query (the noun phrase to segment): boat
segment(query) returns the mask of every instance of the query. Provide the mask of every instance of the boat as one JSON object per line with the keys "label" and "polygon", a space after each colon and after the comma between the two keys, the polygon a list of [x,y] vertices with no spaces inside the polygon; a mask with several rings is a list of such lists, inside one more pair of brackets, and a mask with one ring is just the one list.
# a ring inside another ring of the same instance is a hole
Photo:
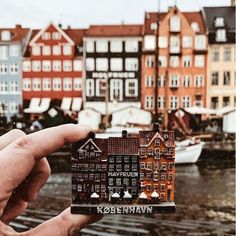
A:
{"label": "boat", "polygon": [[176,150],[175,163],[178,164],[192,164],[197,162],[201,154],[203,147],[205,143],[203,142],[198,142],[191,140],[185,140],[181,142],[176,142],[176,147],[175,152]]}

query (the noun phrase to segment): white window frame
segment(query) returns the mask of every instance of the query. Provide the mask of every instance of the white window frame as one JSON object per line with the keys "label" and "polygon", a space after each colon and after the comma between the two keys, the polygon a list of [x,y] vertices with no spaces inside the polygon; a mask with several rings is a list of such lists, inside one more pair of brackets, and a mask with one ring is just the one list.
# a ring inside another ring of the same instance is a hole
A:
{"label": "white window frame", "polygon": [[158,79],[157,83],[158,81],[158,86],[160,87],[164,87],[165,85],[165,76],[164,75],[160,75],[159,74]]}
{"label": "white window frame", "polygon": [[82,71],[83,67],[82,66],[82,60],[78,59],[76,60],[74,60],[73,63],[73,70],[76,71]]}
{"label": "white window frame", "polygon": [[[106,79],[96,79],[96,96],[99,97],[105,97],[106,95],[107,84],[106,83]],[[102,90],[103,92],[103,93],[101,92]]]}
{"label": "white window frame", "polygon": [[72,46],[70,45],[67,45],[63,46],[63,55],[67,55],[65,56],[70,55],[72,54]]}
{"label": "white window frame", "polygon": [[15,57],[19,56],[19,51],[20,53],[19,46],[20,45],[14,44],[12,45],[10,45],[9,48],[9,54],[11,57]]}
{"label": "white window frame", "polygon": [[126,58],[125,61],[125,67],[126,71],[138,71],[139,69],[139,62],[138,58]]}
{"label": "white window frame", "polygon": [[195,67],[199,68],[203,68],[205,65],[205,59],[204,55],[195,55],[194,61],[195,63]]}
{"label": "white window frame", "polygon": [[192,30],[197,33],[198,32],[200,31],[199,24],[196,22],[192,22],[191,25]]}
{"label": "white window frame", "polygon": [[138,52],[139,48],[139,41],[134,39],[127,39],[129,40],[125,40],[125,52]]}
{"label": "white window frame", "polygon": [[8,46],[4,45],[0,45],[0,60],[7,60],[8,56],[8,49],[9,51]]}
{"label": "white window frame", "polygon": [[96,71],[108,71],[108,58],[97,58],[96,61]]}
{"label": "white window frame", "polygon": [[[137,79],[126,79],[125,82],[125,95],[128,97],[137,97],[138,95],[138,83]],[[130,84],[128,83],[134,83],[134,86],[132,86],[132,90],[134,91],[134,94],[130,93]]]}
{"label": "white window frame", "polygon": [[61,46],[59,45],[53,45],[52,47],[52,51],[53,55],[61,55]]}
{"label": "white window frame", "polygon": [[179,56],[170,56],[170,66],[175,68],[179,67],[180,62],[178,61],[180,61]]}
{"label": "white window frame", "polygon": [[30,72],[31,70],[31,61],[29,60],[24,60],[22,63],[22,71],[25,72]]}
{"label": "white window frame", "polygon": [[40,72],[41,70],[41,61],[37,60],[33,60],[35,61],[32,61],[32,71],[35,72]]}
{"label": "white window frame", "polygon": [[82,81],[83,83],[82,78],[78,78],[80,77],[76,78],[78,77],[74,78],[73,81],[73,87],[74,91],[82,91],[83,87],[82,88],[83,84]]}
{"label": "white window frame", "polygon": [[159,39],[158,44],[159,48],[167,48],[168,46],[168,41],[166,36],[159,36],[159,37],[158,41]]}
{"label": "white window frame", "polygon": [[120,79],[111,79],[110,82],[110,100],[113,101],[122,101],[123,99],[123,81]]}
{"label": "white window frame", "polygon": [[52,64],[52,69],[54,72],[58,72],[62,70],[62,68],[61,61],[59,60],[56,60],[52,61],[53,66]]}
{"label": "white window frame", "polygon": [[172,88],[178,88],[180,84],[180,75],[178,74],[170,74],[169,83],[169,87]]}
{"label": "white window frame", "polygon": [[94,79],[86,79],[86,96],[89,97],[93,97],[94,95],[94,89],[95,91],[94,83]]}
{"label": "white window frame", "polygon": [[145,59],[147,60],[145,60],[146,64],[146,68],[153,68],[155,65],[155,56],[153,56],[149,55],[148,57],[147,55]]}
{"label": "white window frame", "polygon": [[39,46],[33,46],[32,49],[32,54],[33,56],[37,56],[41,55],[41,47]]}
{"label": "white window frame", "polygon": [[95,62],[94,58],[86,58],[86,71],[94,71],[95,69]]}
{"label": "white window frame", "polygon": [[23,78],[23,91],[31,91],[31,79],[29,78]]}
{"label": "white window frame", "polygon": [[86,52],[90,53],[94,52],[95,49],[94,40],[87,39],[85,43],[86,51]]}
{"label": "white window frame", "polygon": [[173,32],[180,32],[181,28],[181,20],[180,16],[176,15],[174,15],[170,17],[170,31]]}
{"label": "white window frame", "polygon": [[191,106],[191,97],[189,96],[182,96],[182,108],[185,108],[183,109],[188,108]]}
{"label": "white window frame", "polygon": [[194,87],[203,87],[204,85],[204,76],[202,75],[195,75],[194,78]]}
{"label": "white window frame", "polygon": [[110,70],[113,71],[123,71],[123,58],[111,58],[110,61]]}
{"label": "white window frame", "polygon": [[110,51],[113,52],[122,52],[123,50],[123,41],[118,39],[114,39],[110,41]]}
{"label": "white window frame", "polygon": [[50,72],[51,70],[51,61],[49,60],[43,60],[42,63],[42,71],[45,72]]}
{"label": "white window frame", "polygon": [[0,74],[8,74],[9,73],[9,69],[7,64],[5,63],[0,63]]}
{"label": "white window frame", "polygon": [[169,106],[171,110],[174,110],[178,108],[178,97],[176,96],[170,96],[170,105]]}
{"label": "white window frame", "polygon": [[14,62],[16,63],[13,63],[9,64],[9,74],[15,74],[13,75],[19,74],[19,67],[18,63]]}
{"label": "white window frame", "polygon": [[51,33],[49,32],[43,32],[42,37],[43,40],[50,40],[51,38]]}
{"label": "white window frame", "polygon": [[146,75],[145,78],[145,87],[150,88],[154,87],[154,85],[155,79],[153,75]]}
{"label": "white window frame", "polygon": [[52,32],[52,39],[55,40],[60,40],[61,38],[61,34],[58,32]]}
{"label": "white window frame", "polygon": [[42,46],[42,53],[44,56],[48,56],[51,55],[51,47],[48,45],[44,45],[46,46]]}
{"label": "white window frame", "polygon": [[185,48],[192,48],[193,44],[193,40],[192,36],[183,36],[182,41],[182,47]]}
{"label": "white window frame", "polygon": [[72,61],[70,60],[64,60],[63,63],[63,71],[67,72],[71,72],[72,70]]}
{"label": "white window frame", "polygon": [[158,96],[158,102],[157,100],[158,106],[160,109],[164,109],[165,107],[165,97],[161,95],[162,96]]}
{"label": "white window frame", "polygon": [[167,67],[167,57],[163,55],[160,55],[159,58],[159,66],[162,67]]}
{"label": "white window frame", "polygon": [[15,94],[17,94],[19,91],[19,86],[18,81],[10,81],[9,84],[9,92]]}
{"label": "white window frame", "polygon": [[170,36],[170,52],[173,53],[179,53],[180,51],[180,40],[179,36]]}
{"label": "white window frame", "polygon": [[49,78],[43,78],[42,81],[42,90],[45,91],[51,91],[51,86],[52,88],[51,83],[51,79]]}
{"label": "white window frame", "polygon": [[39,78],[33,78],[32,81],[32,91],[41,91],[41,79]]}
{"label": "white window frame", "polygon": [[67,78],[63,78],[63,90],[66,91],[72,91],[72,78],[66,77]]}
{"label": "white window frame", "polygon": [[206,41],[207,43],[206,39],[206,36],[204,35],[196,35],[195,38],[195,49],[200,50],[205,50],[206,48]]}
{"label": "white window frame", "polygon": [[187,68],[192,66],[192,56],[188,55],[186,55],[182,57],[182,67]]}
{"label": "white window frame", "polygon": [[226,33],[226,29],[217,29],[216,34],[216,41],[219,42],[225,42],[227,40]]}
{"label": "white window frame", "polygon": [[191,87],[191,83],[192,85],[191,80],[191,75],[183,75],[182,79],[183,81],[182,82],[182,86],[186,88],[187,87]]}
{"label": "white window frame", "polygon": [[156,36],[154,35],[145,35],[144,38],[144,49],[148,51],[152,51],[156,49]]}
{"label": "white window frame", "polygon": [[96,40],[96,52],[101,53],[109,52],[108,51],[108,42],[107,40],[99,39],[101,40]]}
{"label": "white window frame", "polygon": [[12,114],[18,113],[19,111],[19,104],[15,99],[10,101],[9,102],[9,112]]}
{"label": "white window frame", "polygon": [[53,82],[52,80],[53,86],[53,91],[61,91],[62,89],[62,79],[60,78],[53,78]]}
{"label": "white window frame", "polygon": [[152,110],[154,107],[154,96],[150,95],[146,95],[148,96],[145,96],[145,100],[144,105],[145,103],[145,109],[150,110]]}

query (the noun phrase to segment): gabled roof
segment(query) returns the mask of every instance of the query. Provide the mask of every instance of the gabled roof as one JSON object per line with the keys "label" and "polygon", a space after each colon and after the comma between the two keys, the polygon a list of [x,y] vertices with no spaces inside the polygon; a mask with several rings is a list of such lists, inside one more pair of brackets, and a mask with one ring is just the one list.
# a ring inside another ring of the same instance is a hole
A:
{"label": "gabled roof", "polygon": [[120,25],[91,25],[87,31],[86,36],[87,37],[137,37],[142,35],[142,25],[128,25],[122,24]]}
{"label": "gabled roof", "polygon": [[11,42],[9,43],[16,42],[22,42],[22,40],[26,38],[28,33],[29,33],[30,29],[28,28],[23,28],[19,25],[18,25],[14,28],[0,28],[0,35],[1,33],[1,32],[6,31],[10,31],[11,35],[11,39],[8,41],[2,41],[2,40],[0,36],[0,42],[8,43]]}

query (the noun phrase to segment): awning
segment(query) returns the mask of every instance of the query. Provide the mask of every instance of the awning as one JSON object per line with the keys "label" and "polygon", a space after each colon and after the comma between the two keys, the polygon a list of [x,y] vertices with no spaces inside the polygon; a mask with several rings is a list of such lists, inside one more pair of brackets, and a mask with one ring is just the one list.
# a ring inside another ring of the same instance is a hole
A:
{"label": "awning", "polygon": [[24,113],[42,113],[49,109],[51,99],[49,98],[42,98],[41,102],[40,103],[40,98],[32,98],[30,102],[29,108],[24,109]]}
{"label": "awning", "polygon": [[213,109],[206,108],[202,107],[195,106],[187,108],[185,110],[190,113],[193,114],[214,114],[217,112]]}
{"label": "awning", "polygon": [[69,111],[71,106],[72,98],[70,97],[65,97],[62,99],[61,108],[61,109],[65,111]]}
{"label": "awning", "polygon": [[72,107],[72,111],[80,111],[81,110],[82,102],[82,98],[75,97],[77,98],[73,98]]}

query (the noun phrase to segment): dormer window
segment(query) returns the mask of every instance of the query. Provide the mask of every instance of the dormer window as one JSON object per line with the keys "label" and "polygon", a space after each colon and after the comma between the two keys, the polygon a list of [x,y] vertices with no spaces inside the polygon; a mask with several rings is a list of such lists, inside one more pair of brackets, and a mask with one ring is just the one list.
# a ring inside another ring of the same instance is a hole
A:
{"label": "dormer window", "polygon": [[152,30],[157,30],[157,23],[151,23],[150,28]]}
{"label": "dormer window", "polygon": [[170,31],[173,32],[179,32],[181,27],[181,24],[180,17],[176,15],[175,15],[171,17],[170,20]]}
{"label": "dormer window", "polygon": [[199,26],[197,22],[192,22],[191,26],[194,31],[195,32],[199,32],[200,30]]}
{"label": "dormer window", "polygon": [[148,35],[144,36],[144,46],[145,50],[155,50],[156,46],[156,39],[154,35]]}
{"label": "dormer window", "polygon": [[226,30],[224,29],[218,29],[216,32],[216,41],[219,42],[225,42],[226,40]]}
{"label": "dormer window", "polygon": [[61,34],[57,32],[53,32],[52,34],[52,38],[55,40],[60,40],[61,38]]}
{"label": "dormer window", "polygon": [[223,27],[224,25],[224,18],[222,17],[217,17],[215,20],[215,27]]}
{"label": "dormer window", "polygon": [[45,40],[49,40],[51,38],[51,34],[48,32],[44,32],[42,35],[42,39]]}
{"label": "dormer window", "polygon": [[11,35],[10,31],[2,31],[1,34],[1,40],[4,41],[10,41],[11,37]]}

